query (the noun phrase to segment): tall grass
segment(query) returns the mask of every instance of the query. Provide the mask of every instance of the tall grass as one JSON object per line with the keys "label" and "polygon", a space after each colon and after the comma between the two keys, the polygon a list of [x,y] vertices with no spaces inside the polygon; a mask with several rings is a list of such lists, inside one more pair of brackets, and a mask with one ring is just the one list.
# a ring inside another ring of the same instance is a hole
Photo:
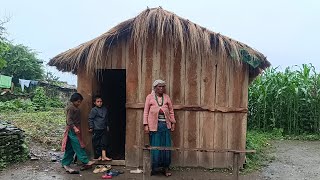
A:
{"label": "tall grass", "polygon": [[275,68],[269,68],[250,85],[249,90],[249,101],[248,128],[250,129],[266,131],[270,131],[276,128],[283,129],[283,133],[287,135],[295,135],[319,133],[320,123],[320,75],[311,64],[304,64],[300,67],[295,66],[290,68],[286,68],[283,72],[279,71]]}

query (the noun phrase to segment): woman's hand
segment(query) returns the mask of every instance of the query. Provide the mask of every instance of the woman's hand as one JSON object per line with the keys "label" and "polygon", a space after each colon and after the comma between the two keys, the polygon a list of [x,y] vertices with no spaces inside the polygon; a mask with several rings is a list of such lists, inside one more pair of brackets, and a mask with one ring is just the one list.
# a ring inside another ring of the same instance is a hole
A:
{"label": "woman's hand", "polygon": [[75,134],[80,134],[80,130],[76,127],[74,125],[74,129],[73,127]]}
{"label": "woman's hand", "polygon": [[149,128],[147,124],[145,125],[144,126],[144,131],[147,135],[149,132]]}
{"label": "woman's hand", "polygon": [[93,133],[93,129],[89,129],[90,134],[92,131]]}
{"label": "woman's hand", "polygon": [[171,124],[171,131],[174,131],[175,129],[175,124],[173,124],[175,123]]}

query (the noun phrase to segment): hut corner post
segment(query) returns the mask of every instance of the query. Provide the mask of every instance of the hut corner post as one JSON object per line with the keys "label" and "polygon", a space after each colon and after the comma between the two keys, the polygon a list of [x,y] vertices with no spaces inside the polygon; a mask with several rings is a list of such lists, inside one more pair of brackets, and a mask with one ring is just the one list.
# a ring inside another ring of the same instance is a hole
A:
{"label": "hut corner post", "polygon": [[84,98],[80,106],[81,112],[81,129],[82,137],[86,146],[86,150],[89,152],[89,156],[93,156],[92,140],[91,136],[92,137],[91,133],[89,133],[88,128],[88,116],[91,110],[92,106],[92,99],[94,79],[84,68],[79,68],[78,71],[77,75],[78,81],[77,86],[78,84],[77,91],[77,92],[81,94]]}

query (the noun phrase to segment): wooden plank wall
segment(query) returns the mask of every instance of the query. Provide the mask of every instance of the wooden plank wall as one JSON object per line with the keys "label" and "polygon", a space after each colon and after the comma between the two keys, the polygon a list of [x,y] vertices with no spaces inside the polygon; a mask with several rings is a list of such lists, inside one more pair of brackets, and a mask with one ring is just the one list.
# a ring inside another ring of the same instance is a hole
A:
{"label": "wooden plank wall", "polygon": [[[151,92],[151,87],[154,80],[159,79],[164,79],[167,83],[167,92],[171,98],[175,106],[175,117],[177,121],[177,125],[176,129],[172,134],[173,146],[189,148],[218,148],[245,149],[247,114],[242,112],[219,112],[214,109],[234,110],[236,108],[247,108],[248,89],[248,69],[247,65],[237,63],[229,59],[215,55],[205,57],[193,56],[188,52],[182,53],[179,47],[177,49],[167,46],[165,41],[159,42],[150,37],[147,42],[147,48],[135,47],[127,42],[121,42],[111,49],[106,58],[106,62],[102,63],[101,68],[110,69],[126,69],[127,97],[126,160],[126,166],[142,166],[142,152],[133,145],[143,145],[144,137],[142,121],[143,117],[143,109],[146,96]],[[185,152],[173,152],[172,157],[172,165],[177,166],[199,166],[209,168],[218,167],[223,168],[232,166],[231,154],[223,153]],[[181,107],[190,106],[205,107],[213,111],[193,111],[181,109]],[[242,156],[242,162],[245,160]]]}

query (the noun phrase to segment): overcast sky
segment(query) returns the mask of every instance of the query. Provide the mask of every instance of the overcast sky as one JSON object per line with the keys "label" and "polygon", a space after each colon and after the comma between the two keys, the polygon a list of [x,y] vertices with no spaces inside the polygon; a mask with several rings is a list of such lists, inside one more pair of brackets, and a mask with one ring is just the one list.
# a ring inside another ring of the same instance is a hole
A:
{"label": "overcast sky", "polygon": [[[266,1],[248,0],[180,0],[56,0],[52,1],[42,0],[0,0],[0,18],[10,17],[10,22],[6,24],[9,39],[16,43],[20,43],[28,46],[39,53],[39,57],[47,63],[49,59],[60,53],[98,36],[119,23],[135,16],[148,7],[156,7],[160,6],[211,30],[245,43],[263,53],[273,65],[283,67],[311,63],[320,71],[319,45],[320,39],[320,0],[270,0]],[[67,73],[61,73],[52,68],[45,66],[47,70],[54,72],[60,79],[71,84],[76,84],[76,77]]]}

